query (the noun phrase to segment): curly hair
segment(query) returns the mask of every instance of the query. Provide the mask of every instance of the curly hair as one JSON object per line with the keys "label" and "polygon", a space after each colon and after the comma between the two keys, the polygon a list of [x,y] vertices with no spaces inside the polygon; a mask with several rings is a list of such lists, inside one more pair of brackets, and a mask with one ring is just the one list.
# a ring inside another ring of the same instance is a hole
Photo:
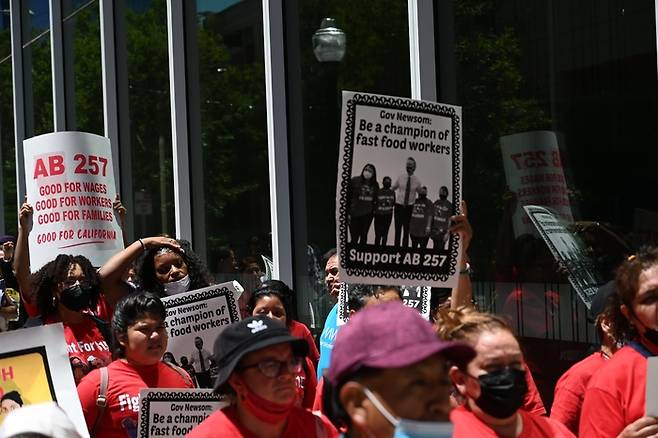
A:
{"label": "curly hair", "polygon": [[639,249],[638,253],[630,257],[617,268],[615,281],[616,291],[609,305],[609,316],[612,321],[613,333],[617,340],[630,341],[637,337],[638,333],[632,322],[622,313],[621,306],[624,305],[632,312],[634,299],[638,292],[640,275],[646,270],[658,265],[658,248],[645,246]]}
{"label": "curly hair", "polygon": [[60,254],[53,260],[45,265],[31,276],[32,291],[36,298],[36,304],[40,312],[41,317],[45,320],[49,316],[56,312],[56,304],[53,299],[54,293],[59,284],[65,281],[71,266],[75,264],[79,265],[84,275],[85,279],[93,288],[91,299],[92,309],[97,304],[100,292],[100,279],[96,270],[91,263],[86,257],[79,255],[76,256]]}
{"label": "curly hair", "polygon": [[[205,264],[196,253],[192,250],[190,242],[183,240],[177,240],[184,252],[177,252],[181,257],[187,266],[190,280],[189,290],[193,290],[206,287],[213,283],[212,278]],[[155,247],[147,250],[137,262],[136,271],[137,278],[143,289],[155,292],[161,297],[165,296],[164,291],[164,287],[157,281],[154,260],[157,253],[162,247]]]}
{"label": "curly hair", "polygon": [[437,333],[440,338],[447,341],[463,341],[473,346],[478,335],[486,331],[501,330],[506,330],[513,334],[512,328],[507,320],[500,316],[488,313],[480,312],[469,306],[463,306],[456,309],[442,309],[437,313],[436,318]]}
{"label": "curly hair", "polygon": [[267,280],[260,285],[251,295],[247,304],[247,309],[250,314],[252,314],[257,304],[258,300],[266,296],[276,296],[281,302],[286,313],[286,325],[290,326],[293,320],[296,319],[296,315],[294,303],[294,292],[283,282],[279,280]]}

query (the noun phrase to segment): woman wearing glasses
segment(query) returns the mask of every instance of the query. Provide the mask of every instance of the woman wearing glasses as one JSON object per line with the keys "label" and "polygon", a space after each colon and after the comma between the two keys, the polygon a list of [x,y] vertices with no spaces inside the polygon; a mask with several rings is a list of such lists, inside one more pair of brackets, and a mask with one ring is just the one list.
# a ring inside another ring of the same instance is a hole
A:
{"label": "woman wearing glasses", "polygon": [[214,413],[186,436],[193,438],[228,437],[328,437],[337,436],[335,429],[328,423],[306,410],[296,407],[297,395],[296,379],[302,368],[302,362],[308,351],[308,344],[302,339],[291,336],[283,323],[264,316],[248,317],[228,327],[221,333],[215,343],[215,357],[220,369],[216,382],[215,392],[229,396],[230,406]]}

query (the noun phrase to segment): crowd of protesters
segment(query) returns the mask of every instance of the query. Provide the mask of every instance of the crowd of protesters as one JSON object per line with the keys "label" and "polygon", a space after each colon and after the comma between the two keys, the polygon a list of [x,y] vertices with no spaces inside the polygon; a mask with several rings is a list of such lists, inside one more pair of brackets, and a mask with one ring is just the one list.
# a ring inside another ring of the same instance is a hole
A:
{"label": "crowd of protesters", "polygon": [[[629,257],[616,269],[616,279],[598,290],[589,314],[600,341],[597,351],[572,367],[558,381],[552,406],[544,406],[520,342],[507,318],[478,310],[472,298],[468,249],[472,234],[464,203],[460,215],[451,217],[448,232],[459,235],[462,240],[458,286],[444,293],[432,311],[431,321],[404,304],[402,291],[398,286],[344,285],[340,278],[338,253],[331,251],[324,256],[327,300],[333,305],[317,341],[307,326],[297,320],[294,291],[282,281],[266,277],[258,258],[245,258],[239,264],[232,250],[221,250],[222,280],[232,280],[234,273],[248,274],[247,291],[239,302],[242,320],[225,327],[211,347],[198,338],[192,354],[178,358],[167,352],[166,310],[161,298],[203,288],[217,282],[187,242],[164,236],[140,238],[109,259],[102,267],[95,267],[83,256],[61,254],[31,274],[28,239],[32,208],[27,202],[20,208],[18,237],[2,237],[2,289],[19,291],[18,299],[4,293],[0,308],[0,331],[62,322],[72,370],[89,433],[96,438],[133,437],[137,434],[140,389],[148,388],[180,388],[211,387],[226,399],[229,405],[212,413],[186,436],[195,437],[574,437],[658,437],[658,419],[645,415],[647,359],[658,354],[658,248],[646,248]],[[57,404],[26,406],[17,390],[3,394],[0,407],[6,417],[0,428],[0,436],[78,436]],[[347,324],[338,325],[338,295],[346,292],[349,312]],[[117,215],[126,212],[117,202]]]}

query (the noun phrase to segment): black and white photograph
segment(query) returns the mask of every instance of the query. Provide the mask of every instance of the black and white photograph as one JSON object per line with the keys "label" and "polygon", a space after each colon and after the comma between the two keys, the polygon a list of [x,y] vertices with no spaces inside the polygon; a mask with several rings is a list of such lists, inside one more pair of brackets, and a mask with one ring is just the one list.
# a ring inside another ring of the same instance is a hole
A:
{"label": "black and white photograph", "polygon": [[446,287],[456,284],[459,237],[449,233],[450,217],[458,213],[461,197],[461,108],[454,106],[402,98],[344,91],[340,151],[337,185],[337,241],[339,246],[341,275],[344,280],[359,283],[388,283],[397,285]]}

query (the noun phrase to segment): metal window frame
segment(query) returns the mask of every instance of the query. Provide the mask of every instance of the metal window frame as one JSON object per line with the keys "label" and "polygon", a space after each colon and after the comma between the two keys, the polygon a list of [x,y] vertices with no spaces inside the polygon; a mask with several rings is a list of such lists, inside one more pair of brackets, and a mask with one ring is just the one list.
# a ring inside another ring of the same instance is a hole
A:
{"label": "metal window frame", "polygon": [[50,39],[51,45],[51,63],[52,81],[53,103],[53,126],[54,132],[65,131],[67,128],[67,122],[65,84],[64,59],[63,37],[62,12],[62,0],[49,0]]}
{"label": "metal window frame", "polygon": [[274,266],[273,276],[294,287],[292,240],[293,236],[291,215],[288,148],[285,54],[283,12],[283,0],[262,0],[266,97],[267,123],[271,213],[272,247]]}
{"label": "metal window frame", "polygon": [[175,215],[176,238],[192,241],[192,223],[191,208],[189,142],[187,102],[186,97],[187,90],[184,6],[182,0],[166,0],[167,12],[169,72],[170,94],[171,104],[173,175]]}
{"label": "metal window frame", "polygon": [[411,91],[411,98],[435,101],[437,100],[435,50],[434,41],[434,8],[432,0],[408,0],[409,40]]}
{"label": "metal window frame", "polygon": [[26,135],[25,119],[25,99],[22,38],[22,23],[21,0],[10,0],[10,9],[12,60],[13,95],[14,111],[14,127],[15,143],[16,171],[17,197],[17,206],[21,205],[24,199],[26,192],[24,169],[24,164],[23,141]]}

